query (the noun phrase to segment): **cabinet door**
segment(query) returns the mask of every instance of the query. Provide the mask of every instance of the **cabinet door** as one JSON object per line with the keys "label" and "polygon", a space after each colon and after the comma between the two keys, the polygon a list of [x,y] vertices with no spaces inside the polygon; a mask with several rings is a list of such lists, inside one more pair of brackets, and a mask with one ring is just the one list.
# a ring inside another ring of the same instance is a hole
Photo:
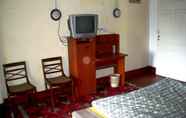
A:
{"label": "cabinet door", "polygon": [[96,86],[95,69],[95,41],[91,40],[87,42],[82,42],[78,44],[77,49],[78,47],[78,59],[79,71],[79,75],[80,83],[79,92],[80,96],[86,95],[89,94],[96,92]]}

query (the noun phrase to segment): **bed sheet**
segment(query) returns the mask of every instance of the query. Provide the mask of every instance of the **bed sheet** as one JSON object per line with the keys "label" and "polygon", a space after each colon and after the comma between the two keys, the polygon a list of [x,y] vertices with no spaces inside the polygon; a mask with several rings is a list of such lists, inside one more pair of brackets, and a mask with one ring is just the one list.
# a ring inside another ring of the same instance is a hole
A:
{"label": "bed sheet", "polygon": [[186,118],[186,84],[182,82],[176,80],[170,79],[163,79],[158,82],[154,84],[144,88],[125,94],[114,96],[96,100],[92,102],[92,106],[98,111],[104,115],[108,118]]}

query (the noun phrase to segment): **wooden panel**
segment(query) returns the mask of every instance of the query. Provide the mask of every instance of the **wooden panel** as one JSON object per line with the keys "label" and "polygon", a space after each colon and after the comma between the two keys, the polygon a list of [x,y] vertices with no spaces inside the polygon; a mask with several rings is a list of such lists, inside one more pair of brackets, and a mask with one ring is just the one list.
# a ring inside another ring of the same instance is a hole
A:
{"label": "wooden panel", "polygon": [[108,34],[106,35],[100,35],[96,37],[96,57],[98,57],[102,55],[111,54],[118,54],[119,52],[119,35],[117,34]]}
{"label": "wooden panel", "polygon": [[77,49],[76,40],[72,39],[73,38],[68,38],[68,45],[69,59],[69,65],[70,75],[74,78],[78,78],[78,69],[77,56],[78,58]]}
{"label": "wooden panel", "polygon": [[72,39],[71,40],[69,38],[69,56],[70,74],[73,78],[74,76],[75,81],[76,95],[77,97],[82,96],[84,96],[96,92],[96,88],[95,69],[95,39],[84,40]]}
{"label": "wooden panel", "polygon": [[141,68],[129,71],[126,72],[126,79],[128,80],[137,78],[144,75],[155,75],[156,73],[156,68],[151,66],[148,66]]}
{"label": "wooden panel", "polygon": [[113,53],[113,46],[109,44],[104,44],[100,45],[101,44],[97,45],[96,46],[97,51],[96,49],[96,55],[100,56],[103,55],[108,54],[106,55],[111,54]]}
{"label": "wooden panel", "polygon": [[81,82],[79,88],[78,87],[79,91],[80,96],[83,96],[91,93],[95,93],[96,92],[96,88],[95,71],[95,55],[94,50],[96,49],[93,49],[94,45],[95,45],[93,40],[89,41],[91,42],[85,42],[79,43],[77,47],[78,49],[78,62],[79,68],[81,71],[79,73],[79,78],[78,78]]}

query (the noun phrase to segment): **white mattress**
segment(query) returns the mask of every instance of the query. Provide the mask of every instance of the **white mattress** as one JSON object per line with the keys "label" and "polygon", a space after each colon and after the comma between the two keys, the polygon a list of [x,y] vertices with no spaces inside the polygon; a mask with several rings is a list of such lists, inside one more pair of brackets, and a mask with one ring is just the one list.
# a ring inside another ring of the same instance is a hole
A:
{"label": "white mattress", "polygon": [[84,109],[72,112],[72,118],[99,118],[96,114],[92,112],[87,108],[88,109]]}
{"label": "white mattress", "polygon": [[168,79],[164,79],[152,85],[132,92],[125,94],[114,96],[96,100],[92,102],[92,106],[98,111],[108,118],[186,118],[186,83],[183,83],[179,81]]}

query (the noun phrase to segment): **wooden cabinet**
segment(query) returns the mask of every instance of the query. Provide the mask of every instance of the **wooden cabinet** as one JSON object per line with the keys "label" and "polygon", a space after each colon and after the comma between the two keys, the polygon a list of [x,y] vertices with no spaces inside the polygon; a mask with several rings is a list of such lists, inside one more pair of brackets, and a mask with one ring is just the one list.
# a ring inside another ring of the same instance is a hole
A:
{"label": "wooden cabinet", "polygon": [[75,90],[76,96],[84,96],[96,92],[96,84],[95,61],[95,39],[84,40],[82,41],[78,39],[75,39],[69,38],[68,41],[69,60],[70,75],[75,79]]}
{"label": "wooden cabinet", "polygon": [[86,40],[75,39],[70,37],[69,36],[68,40],[69,62],[70,74],[74,79],[75,84],[74,84],[76,96],[85,96],[96,92],[96,69],[100,69],[105,68],[112,66],[114,67],[114,72],[120,74],[120,86],[124,86],[125,74],[125,57],[126,55],[119,52],[119,35],[117,34],[108,34],[106,35],[99,35],[93,38],[90,38]]}

